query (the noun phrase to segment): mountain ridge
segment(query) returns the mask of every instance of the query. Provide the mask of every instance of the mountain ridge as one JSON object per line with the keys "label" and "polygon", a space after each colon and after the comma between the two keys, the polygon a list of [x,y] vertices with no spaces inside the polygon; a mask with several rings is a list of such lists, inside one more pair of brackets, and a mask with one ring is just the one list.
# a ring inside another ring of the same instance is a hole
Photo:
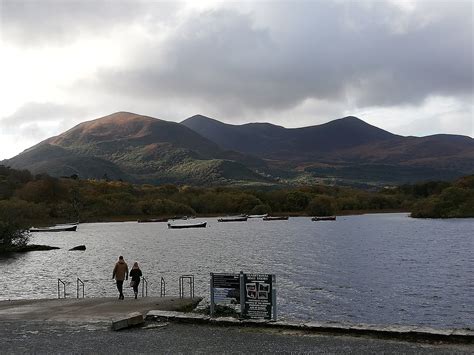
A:
{"label": "mountain ridge", "polygon": [[166,183],[211,185],[244,184],[272,185],[328,182],[377,184],[411,182],[435,177],[441,179],[453,179],[460,176],[474,173],[474,141],[471,137],[442,134],[423,137],[403,137],[373,126],[354,116],[349,116],[319,125],[296,128],[288,128],[263,122],[232,125],[201,115],[192,116],[179,123],[167,121],[134,113],[123,111],[81,123],[58,135],[47,139],[33,146],[16,156],[2,162],[18,169],[30,169],[34,173],[46,172],[56,176],[75,174],[85,178],[100,178],[105,175],[111,178],[140,183]]}

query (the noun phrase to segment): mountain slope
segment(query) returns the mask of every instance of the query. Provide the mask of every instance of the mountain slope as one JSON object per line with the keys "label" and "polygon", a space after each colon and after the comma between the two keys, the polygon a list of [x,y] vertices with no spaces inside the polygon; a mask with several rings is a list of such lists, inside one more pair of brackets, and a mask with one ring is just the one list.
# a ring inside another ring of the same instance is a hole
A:
{"label": "mountain slope", "polygon": [[252,123],[241,125],[230,125],[199,115],[185,120],[181,124],[126,112],[119,112],[114,114],[80,124],[59,135],[45,140],[13,158],[0,163],[19,169],[28,169],[34,173],[46,172],[54,176],[68,176],[75,174],[82,178],[101,178],[106,175],[112,179],[121,179],[138,183],[171,183],[201,185],[249,184],[294,184],[327,182],[349,184],[393,184],[437,179],[448,180],[464,175],[474,174],[474,140],[470,137],[451,135],[437,135],[425,137],[402,137],[370,125],[355,117],[347,117],[316,126],[289,129],[268,123]]}
{"label": "mountain slope", "polygon": [[353,179],[359,175],[361,181],[369,179],[378,181],[399,182],[422,180],[433,178],[450,179],[474,172],[474,141],[471,137],[451,135],[436,135],[425,137],[407,137],[399,136],[370,125],[359,119],[351,116],[329,122],[321,125],[290,129],[265,123],[253,123],[241,125],[230,125],[199,115],[186,119],[183,124],[225,148],[256,155],[267,160],[269,166],[282,171],[303,171],[322,178],[347,176]]}
{"label": "mountain slope", "polygon": [[347,117],[316,126],[289,129],[267,123],[252,123],[241,125],[230,125],[199,115],[188,118],[181,123],[224,148],[272,159],[276,158],[297,159],[314,156],[341,149],[349,148],[363,144],[378,142],[395,138],[399,136],[370,125],[355,117]]}
{"label": "mountain slope", "polygon": [[[49,138],[6,162],[13,168],[30,169],[35,173],[44,171],[54,175],[69,175],[72,170],[81,177],[101,178],[106,172],[109,177],[121,178],[138,182],[151,182],[155,183],[172,182],[199,184],[201,182],[208,184],[225,182],[227,171],[240,171],[239,176],[250,177],[252,181],[266,181],[267,179],[254,172],[245,165],[265,166],[260,160],[234,152],[226,152],[217,145],[188,128],[180,124],[126,112],[120,112],[80,124],[57,136]],[[208,172],[210,160],[216,174],[204,173],[201,169]],[[86,159],[90,164],[83,163]]]}

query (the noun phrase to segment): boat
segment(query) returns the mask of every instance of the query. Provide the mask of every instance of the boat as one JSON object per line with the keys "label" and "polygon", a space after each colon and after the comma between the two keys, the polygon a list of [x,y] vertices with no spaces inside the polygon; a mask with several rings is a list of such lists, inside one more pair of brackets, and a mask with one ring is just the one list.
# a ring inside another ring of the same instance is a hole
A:
{"label": "boat", "polygon": [[142,219],[136,221],[139,223],[146,223],[163,222],[168,222],[168,218],[158,218],[154,219]]}
{"label": "boat", "polygon": [[36,228],[30,228],[29,231],[32,232],[57,232],[72,231],[76,231],[77,229],[77,225],[70,225],[72,226],[62,227],[56,227]]}
{"label": "boat", "polygon": [[336,216],[314,216],[316,217],[312,217],[312,221],[332,221],[336,220]]}
{"label": "boat", "polygon": [[217,220],[219,222],[240,222],[247,221],[248,216],[233,216],[235,217],[229,216],[231,217],[222,217]]}
{"label": "boat", "polygon": [[167,223],[169,229],[175,229],[194,228],[206,228],[207,223],[205,220],[204,222],[196,223],[176,224]]}
{"label": "boat", "polygon": [[283,220],[287,220],[290,218],[287,216],[265,216],[267,217],[263,217],[264,222],[265,221],[270,221]]}
{"label": "boat", "polygon": [[259,218],[257,219],[263,218],[268,216],[268,214],[263,214],[259,215],[248,215],[247,217],[251,219],[254,218]]}
{"label": "boat", "polygon": [[68,226],[78,225],[80,223],[79,220],[75,222],[64,223],[60,224],[55,224],[55,227],[59,227]]}

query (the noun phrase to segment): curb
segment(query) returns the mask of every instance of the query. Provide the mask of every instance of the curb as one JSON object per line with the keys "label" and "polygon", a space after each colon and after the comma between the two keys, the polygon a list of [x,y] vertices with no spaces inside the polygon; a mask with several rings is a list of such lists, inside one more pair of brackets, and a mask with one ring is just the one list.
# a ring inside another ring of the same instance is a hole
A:
{"label": "curb", "polygon": [[309,322],[305,323],[278,321],[256,320],[241,320],[231,317],[224,317],[212,318],[206,315],[194,313],[185,313],[173,311],[168,311],[150,310],[146,316],[146,320],[161,320],[178,322],[182,323],[205,324],[224,326],[259,327],[271,329],[279,329],[294,330],[335,335],[366,336],[388,339],[399,339],[413,341],[439,341],[451,343],[455,343],[474,344],[474,330],[468,329],[451,329],[443,330],[426,327],[406,326],[381,326],[360,324],[348,325],[334,323],[316,322]]}

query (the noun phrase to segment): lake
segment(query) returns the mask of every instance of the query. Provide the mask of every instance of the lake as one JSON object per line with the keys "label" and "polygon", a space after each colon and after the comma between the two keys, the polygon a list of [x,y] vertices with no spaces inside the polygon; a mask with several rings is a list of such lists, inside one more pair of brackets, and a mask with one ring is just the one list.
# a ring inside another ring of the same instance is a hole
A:
{"label": "lake", "polygon": [[[297,217],[284,221],[265,221],[251,218],[246,222],[218,223],[216,218],[208,218],[208,227],[196,229],[168,229],[165,223],[80,223],[77,232],[33,233],[31,243],[58,246],[59,250],[19,253],[0,258],[1,300],[20,299],[57,298],[57,278],[67,282],[67,297],[76,297],[76,281],[78,277],[85,281],[85,297],[104,296],[118,297],[112,275],[113,267],[119,255],[123,255],[130,266],[137,260],[148,282],[148,295],[160,295],[160,278],[165,279],[167,295],[178,295],[178,281],[180,275],[191,274],[195,276],[195,295],[209,298],[209,276],[211,272],[225,272],[272,273],[276,275],[278,318],[286,320],[306,320],[377,324],[424,325],[439,328],[452,328],[473,327],[474,323],[474,233],[474,219],[431,220],[427,219],[412,219],[405,213],[340,216],[336,221],[313,222],[309,217]],[[67,251],[80,244],[86,245],[87,251]],[[132,291],[127,286],[126,297],[132,297]]]}

